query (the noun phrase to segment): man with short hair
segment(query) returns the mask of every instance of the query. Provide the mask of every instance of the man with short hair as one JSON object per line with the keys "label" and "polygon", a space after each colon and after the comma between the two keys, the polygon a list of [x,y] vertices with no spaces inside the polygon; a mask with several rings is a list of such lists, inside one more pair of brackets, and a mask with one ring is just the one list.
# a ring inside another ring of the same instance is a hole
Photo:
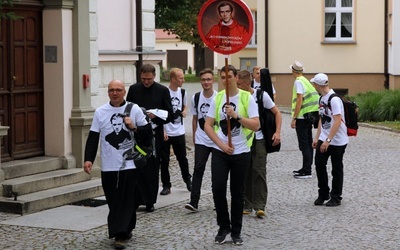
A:
{"label": "man with short hair", "polygon": [[173,119],[170,123],[164,124],[164,141],[162,145],[161,164],[161,179],[163,188],[159,195],[167,195],[171,193],[171,186],[169,169],[170,155],[170,148],[172,147],[180,168],[182,177],[188,190],[191,191],[192,187],[191,176],[189,172],[189,167],[186,150],[185,127],[183,123],[183,118],[185,118],[187,113],[187,104],[185,90],[181,88],[184,81],[184,71],[178,68],[174,68],[170,70],[170,83],[168,87],[171,98],[171,101],[173,109]]}
{"label": "man with short hair", "polygon": [[288,67],[292,70],[292,74],[295,79],[292,94],[292,108],[291,113],[292,117],[291,124],[291,128],[295,128],[298,140],[299,148],[302,153],[302,167],[298,170],[293,171],[295,179],[305,179],[312,178],[313,149],[312,146],[313,139],[312,134],[312,130],[314,114],[318,112],[318,104],[319,96],[315,89],[308,80],[308,79],[303,76],[303,63],[296,61]]}
{"label": "man with short hair", "polygon": [[194,157],[194,168],[191,194],[189,203],[185,204],[185,208],[194,212],[198,212],[198,205],[200,198],[202,181],[207,161],[212,150],[214,144],[204,131],[204,125],[210,107],[210,103],[218,91],[213,90],[214,76],[212,69],[206,68],[199,73],[202,89],[202,90],[191,97],[190,110],[193,116],[192,121],[192,126],[193,142],[195,146]]}
{"label": "man with short hair", "polygon": [[[347,133],[347,128],[345,124],[345,113],[343,103],[339,96],[330,97],[335,93],[329,86],[328,75],[321,73],[315,75],[315,77],[310,80],[314,85],[316,89],[322,96],[319,103],[320,107],[319,111],[320,117],[317,133],[312,145],[315,150],[316,148],[315,163],[319,189],[318,192],[318,197],[313,204],[318,205],[323,205],[325,200],[329,200],[326,204],[326,206],[337,206],[341,205],[343,184],[343,158],[349,139]],[[332,169],[332,188],[330,192],[328,183],[327,162],[329,157],[331,157]]]}
{"label": "man with short hair", "polygon": [[156,71],[154,66],[150,64],[144,64],[141,68],[139,74],[140,74],[141,82],[131,85],[127,95],[127,100],[137,104],[147,110],[154,109],[159,109],[167,111],[168,115],[167,119],[165,120],[149,112],[148,114],[152,124],[155,141],[155,150],[156,154],[148,159],[145,167],[139,171],[138,185],[139,193],[138,201],[137,205],[146,205],[146,212],[154,212],[154,205],[157,200],[159,185],[159,175],[161,148],[163,141],[163,125],[171,121],[173,112],[170,94],[168,88],[156,82],[155,81]]}
{"label": "man with short hair", "polygon": [[[215,244],[223,244],[227,235],[230,233],[233,245],[242,245],[243,241],[241,235],[244,199],[244,187],[245,177],[251,156],[250,150],[253,140],[254,132],[260,128],[257,105],[253,97],[248,92],[238,89],[236,84],[237,80],[237,70],[231,65],[223,67],[220,71],[221,82],[226,86],[225,90],[218,92],[211,103],[205,124],[205,132],[214,143],[212,154],[211,170],[212,172],[212,187],[213,197],[217,215],[217,221],[219,229],[215,239]],[[231,203],[231,217],[229,217],[227,198],[227,186],[228,176],[230,179]],[[227,98],[226,90],[229,93]],[[228,129],[230,124],[231,131]]]}
{"label": "man with short hair", "polygon": [[[266,141],[260,128],[255,134],[255,139],[251,147],[251,163],[249,166],[245,183],[245,198],[243,214],[250,214],[254,208],[257,218],[262,218],[266,216],[265,210],[267,202],[268,191],[267,184],[267,170],[266,166],[267,162]],[[280,133],[282,121],[282,117],[279,110],[268,94],[264,91],[251,88],[251,74],[246,70],[238,72],[238,79],[237,84],[238,88],[249,92],[257,102],[261,102],[257,96],[257,91],[262,91],[262,105],[265,109],[269,109],[275,115],[276,128],[277,128],[272,138],[274,146],[280,143]],[[259,117],[260,121],[261,117]]]}

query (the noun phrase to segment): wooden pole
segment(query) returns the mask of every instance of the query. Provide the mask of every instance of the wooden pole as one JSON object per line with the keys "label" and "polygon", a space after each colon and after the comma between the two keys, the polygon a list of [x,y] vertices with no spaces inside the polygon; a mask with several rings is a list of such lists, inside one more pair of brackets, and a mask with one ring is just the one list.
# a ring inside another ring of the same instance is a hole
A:
{"label": "wooden pole", "polygon": [[[228,55],[226,55],[225,58],[225,84],[226,98],[226,102],[229,106],[229,90],[228,71],[229,73],[228,64]],[[227,128],[228,144],[231,148],[232,147],[231,136],[231,129],[230,122],[230,118],[227,114]]]}

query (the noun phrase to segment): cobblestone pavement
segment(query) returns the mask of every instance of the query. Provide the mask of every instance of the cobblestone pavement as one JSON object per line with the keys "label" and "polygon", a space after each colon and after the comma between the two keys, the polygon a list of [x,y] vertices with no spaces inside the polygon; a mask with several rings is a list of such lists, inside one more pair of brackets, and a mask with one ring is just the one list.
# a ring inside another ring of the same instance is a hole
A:
{"label": "cobblestone pavement", "polygon": [[[300,168],[301,154],[298,148],[295,131],[289,128],[290,116],[283,114],[282,148],[280,152],[269,155],[267,164],[269,193],[266,219],[257,219],[254,214],[244,216],[242,235],[244,242],[242,249],[400,249],[400,201],[399,197],[400,157],[400,142],[398,133],[365,127],[360,127],[358,136],[351,139],[345,154],[344,185],[342,205],[337,207],[314,206],[313,202],[317,196],[317,183],[316,176],[307,180],[298,180],[292,177],[292,171]],[[222,246],[214,245],[214,238],[218,228],[211,193],[201,196],[199,213],[189,213],[184,207],[185,201],[159,208],[153,213],[138,213],[138,220],[133,239],[128,244],[127,249],[229,249],[234,248],[229,240]],[[107,238],[107,227],[103,226],[84,232],[4,225],[0,225],[0,249],[113,249],[113,241]],[[174,195],[174,188],[185,188],[175,160],[173,159],[171,169],[173,187],[171,196]],[[203,190],[211,190],[209,164],[204,175]],[[11,214],[0,213],[0,221],[20,216]],[[188,156],[192,173],[193,167],[193,150],[188,150]],[[189,133],[187,140],[191,144],[191,137]]]}

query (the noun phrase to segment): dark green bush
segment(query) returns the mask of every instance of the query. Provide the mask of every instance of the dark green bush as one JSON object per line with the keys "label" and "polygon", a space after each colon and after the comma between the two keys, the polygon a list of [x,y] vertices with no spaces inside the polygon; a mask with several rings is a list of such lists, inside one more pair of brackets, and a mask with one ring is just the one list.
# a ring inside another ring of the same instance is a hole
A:
{"label": "dark green bush", "polygon": [[396,91],[388,90],[384,90],[386,91],[360,93],[350,99],[356,102],[359,107],[359,121],[396,121],[400,120],[400,90],[394,90]]}

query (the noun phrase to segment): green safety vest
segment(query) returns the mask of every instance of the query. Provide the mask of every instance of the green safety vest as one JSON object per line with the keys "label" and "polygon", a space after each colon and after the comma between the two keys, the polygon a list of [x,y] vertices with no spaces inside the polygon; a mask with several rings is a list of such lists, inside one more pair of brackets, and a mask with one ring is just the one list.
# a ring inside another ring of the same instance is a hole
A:
{"label": "green safety vest", "polygon": [[[238,113],[243,117],[249,118],[248,117],[248,113],[250,94],[249,92],[239,89],[239,94]],[[215,132],[217,132],[220,120],[219,111],[222,106],[222,102],[223,98],[226,94],[225,90],[221,90],[223,91],[218,92],[215,98],[216,107],[215,116],[215,124],[214,128]],[[242,125],[242,129],[247,141],[247,146],[250,148],[252,145],[254,135],[253,131],[243,126]]]}
{"label": "green safety vest", "polygon": [[[307,113],[314,112],[319,110],[319,95],[315,89],[311,84],[304,76],[301,76],[296,78],[296,80],[299,80],[302,84],[305,90],[305,92],[303,96],[303,100],[300,112],[299,111],[298,117],[302,117]],[[293,118],[297,100],[297,93],[294,87],[293,89],[292,102],[292,109],[291,114]]]}

